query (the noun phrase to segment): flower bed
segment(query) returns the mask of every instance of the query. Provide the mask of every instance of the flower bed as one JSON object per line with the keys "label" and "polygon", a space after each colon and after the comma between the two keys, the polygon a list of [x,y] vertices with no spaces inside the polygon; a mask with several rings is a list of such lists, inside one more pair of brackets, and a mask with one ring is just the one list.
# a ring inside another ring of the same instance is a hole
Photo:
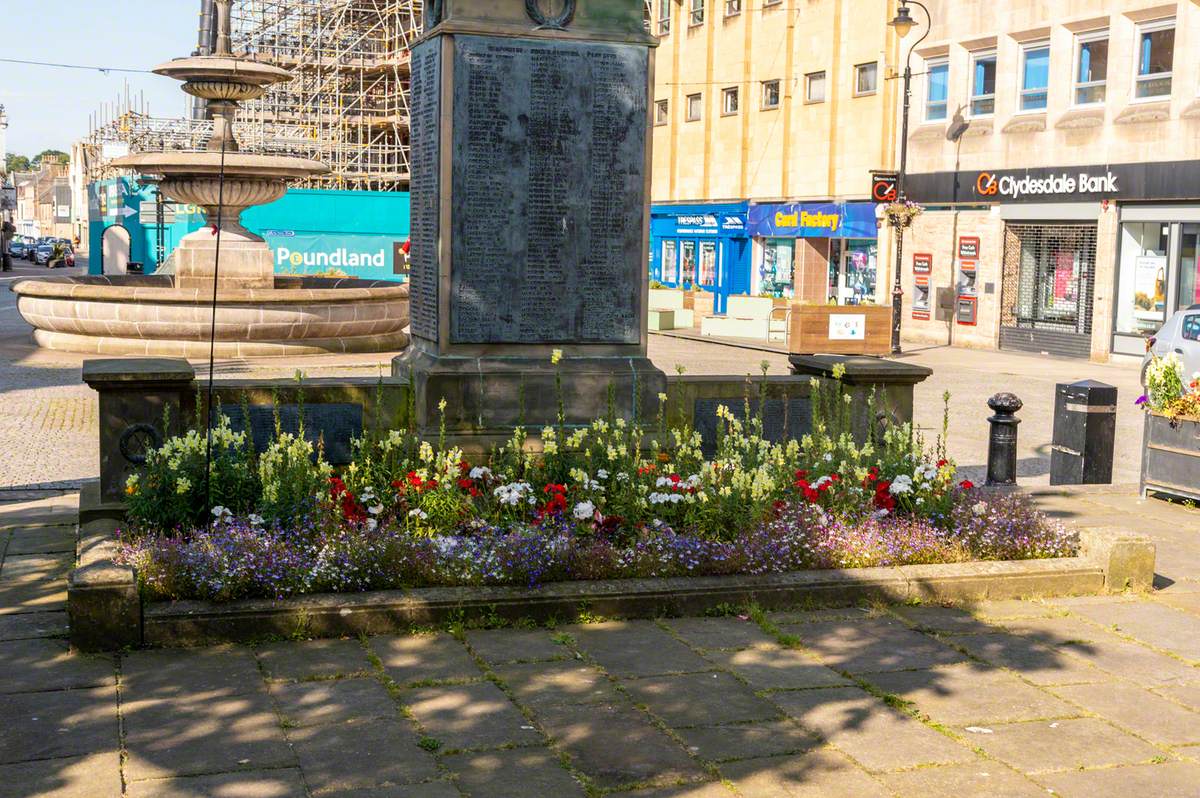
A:
{"label": "flower bed", "polygon": [[568,429],[561,423],[541,430],[541,452],[532,453],[520,428],[507,445],[476,463],[444,441],[421,441],[410,431],[383,431],[379,423],[355,443],[355,461],[336,476],[310,441],[277,431],[263,454],[224,421],[214,430],[210,461],[206,439],[199,431],[165,442],[127,486],[130,522],[122,536],[120,562],[134,566],[148,599],[231,599],[441,585],[515,585],[533,588],[551,581],[662,576],[781,573],[794,570],[1073,556],[1078,540],[1016,495],[990,495],[959,479],[939,437],[931,448],[907,425],[879,429],[865,442],[852,436],[850,396],[813,384],[813,431],[801,441],[773,444],[762,437],[762,419],[752,417],[748,396],[742,421],[721,407],[715,457],[702,457],[699,433],[670,421],[673,399],[661,395],[658,419],[641,425],[610,415],[584,429]]}

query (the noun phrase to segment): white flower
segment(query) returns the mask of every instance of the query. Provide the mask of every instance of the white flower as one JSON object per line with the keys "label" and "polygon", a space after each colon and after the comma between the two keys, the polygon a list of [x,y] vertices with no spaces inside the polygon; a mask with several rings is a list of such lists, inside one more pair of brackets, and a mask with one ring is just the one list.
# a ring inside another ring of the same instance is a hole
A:
{"label": "white flower", "polygon": [[265,520],[261,515],[251,513],[248,517],[250,524],[254,527],[259,527],[264,526]]}
{"label": "white flower", "polygon": [[887,517],[889,514],[888,510],[884,509],[879,509],[872,515],[876,519],[881,519]]}
{"label": "white flower", "polygon": [[610,475],[608,471],[604,469],[598,469],[596,473],[597,480],[603,481],[608,479]]}
{"label": "white flower", "polygon": [[366,527],[368,531],[373,531],[378,527],[378,522],[373,518],[369,518],[366,522]]}
{"label": "white flower", "polygon": [[902,474],[895,477],[888,491],[893,495],[901,495],[911,493],[913,489],[913,483],[912,478],[906,474]]}
{"label": "white flower", "polygon": [[232,512],[227,508],[218,504],[212,508],[211,512],[217,522],[226,521],[232,518]]}
{"label": "white flower", "polygon": [[383,504],[377,504],[368,507],[367,510],[372,515],[378,515],[382,513],[384,509]]}
{"label": "white flower", "polygon": [[827,462],[832,462],[833,458],[832,454],[827,452],[824,456],[824,460]]}
{"label": "white flower", "polygon": [[[424,511],[418,508],[408,511],[408,517],[421,520],[425,520],[428,518],[428,514]],[[373,522],[375,519],[369,519],[369,522]]]}
{"label": "white flower", "polygon": [[589,501],[584,501],[575,505],[573,512],[574,517],[579,520],[586,520],[592,518],[595,513],[595,505]]}
{"label": "white flower", "polygon": [[486,479],[491,477],[492,473],[489,468],[481,466],[476,466],[471,469],[468,477],[474,480]]}
{"label": "white flower", "polygon": [[617,474],[617,480],[624,482],[629,481],[630,477],[628,473],[622,472]]}
{"label": "white flower", "polygon": [[982,517],[987,514],[989,508],[987,503],[984,501],[980,501],[972,506],[972,513],[976,516]]}

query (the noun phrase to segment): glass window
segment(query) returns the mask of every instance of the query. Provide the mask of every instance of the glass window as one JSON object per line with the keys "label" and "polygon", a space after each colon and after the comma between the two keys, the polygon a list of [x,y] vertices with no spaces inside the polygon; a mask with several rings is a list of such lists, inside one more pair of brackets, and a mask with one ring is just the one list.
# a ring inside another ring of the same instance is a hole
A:
{"label": "glass window", "polygon": [[1184,224],[1181,228],[1181,236],[1177,307],[1181,309],[1200,303],[1200,260],[1198,260],[1198,248],[1200,248],[1200,224]]}
{"label": "glass window", "polygon": [[1050,49],[1047,43],[1028,45],[1023,49],[1023,66],[1021,76],[1020,110],[1025,111],[1045,110],[1047,105],[1050,57]]}
{"label": "glass window", "polygon": [[972,116],[984,116],[993,115],[995,108],[995,95],[997,59],[995,52],[977,53],[972,56],[972,79],[970,112]]}
{"label": "glass window", "polygon": [[695,283],[696,270],[695,249],[695,241],[689,240],[681,241],[682,285],[689,286]]}
{"label": "glass window", "polygon": [[762,240],[761,262],[753,280],[752,293],[758,295],[789,297],[793,295],[793,275],[796,239],[788,238],[767,238]]}
{"label": "glass window", "polygon": [[686,121],[696,121],[701,118],[702,98],[702,94],[693,94],[687,96],[687,110]]}
{"label": "glass window", "polygon": [[668,123],[669,119],[669,100],[660,100],[655,102],[655,125],[664,125]]}
{"label": "glass window", "polygon": [[1079,105],[1101,103],[1105,102],[1109,44],[1107,30],[1105,32],[1080,36],[1077,41],[1075,87],[1075,103]]}
{"label": "glass window", "polygon": [[729,87],[722,90],[722,113],[726,115],[736,114],[739,109],[739,91],[737,87]]}
{"label": "glass window", "polygon": [[717,283],[717,244],[713,241],[701,241],[700,246],[700,261],[699,284],[711,287]]}
{"label": "glass window", "polygon": [[949,63],[945,60],[927,62],[927,83],[925,119],[929,121],[937,121],[946,120],[948,113]]}
{"label": "glass window", "polygon": [[674,240],[663,240],[662,245],[661,282],[673,285],[677,283],[678,279],[678,263],[677,242]]}
{"label": "glass window", "polygon": [[691,0],[690,23],[693,26],[703,24],[705,17],[705,0]]}
{"label": "glass window", "polygon": [[1139,26],[1139,38],[1137,72],[1135,83],[1135,98],[1169,97],[1171,91],[1171,77],[1173,62],[1175,33],[1174,19],[1162,22]]}
{"label": "glass window", "polygon": [[1166,295],[1170,225],[1157,222],[1143,223],[1127,223],[1122,226],[1121,261],[1119,280],[1116,331],[1121,333],[1152,336],[1166,320]]}
{"label": "glass window", "polygon": [[876,93],[877,87],[877,63],[873,62],[872,63],[855,65],[855,96],[862,96]]}
{"label": "glass window", "polygon": [[771,80],[762,82],[762,109],[769,109],[777,108],[780,103],[780,80]]}
{"label": "glass window", "polygon": [[825,102],[826,82],[826,76],[824,71],[806,74],[806,92],[805,96],[806,102],[813,103]]}
{"label": "glass window", "polygon": [[1187,314],[1183,319],[1181,328],[1183,340],[1200,341],[1200,314]]}
{"label": "glass window", "polygon": [[658,0],[658,18],[657,27],[659,36],[666,35],[670,32],[672,5],[674,0]]}
{"label": "glass window", "polygon": [[740,15],[742,4],[741,0],[726,0],[725,5],[725,17]]}

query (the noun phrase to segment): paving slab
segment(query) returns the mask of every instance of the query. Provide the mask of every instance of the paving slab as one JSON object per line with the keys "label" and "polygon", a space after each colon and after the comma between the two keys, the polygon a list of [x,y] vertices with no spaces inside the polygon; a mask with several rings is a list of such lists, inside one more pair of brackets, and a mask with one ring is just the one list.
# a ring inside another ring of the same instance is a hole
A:
{"label": "paving slab", "polygon": [[0,565],[0,583],[11,585],[21,582],[64,579],[75,564],[74,552],[30,554],[15,554],[8,552]]}
{"label": "paving slab", "polygon": [[236,696],[138,700],[122,703],[123,728],[128,756],[126,775],[130,781],[243,770],[249,771],[295,766],[295,758],[284,737],[277,715],[266,693],[251,693]]}
{"label": "paving slab", "polygon": [[809,610],[789,610],[768,612],[767,616],[770,621],[780,626],[790,626],[811,623],[853,619],[859,620],[877,616],[881,613],[860,607],[835,607]]}
{"label": "paving slab", "polygon": [[533,630],[497,629],[468,631],[466,637],[468,646],[484,660],[494,665],[511,662],[535,662],[572,657],[572,652],[567,648],[553,639],[550,631],[541,629]]}
{"label": "paving slab", "polygon": [[26,555],[56,553],[65,553],[74,554],[76,547],[76,531],[74,526],[18,528],[9,531],[9,540],[6,552],[6,558],[15,555]]}
{"label": "paving slab", "polygon": [[979,618],[964,609],[938,606],[902,606],[892,607],[892,612],[919,630],[936,632],[944,634],[981,634],[1002,632],[1002,629]]}
{"label": "paving slab", "polygon": [[1133,602],[1108,602],[1072,607],[1072,612],[1150,645],[1194,662],[1200,662],[1200,617],[1147,600]]}
{"label": "paving slab", "polygon": [[1078,771],[1066,771],[1041,777],[1038,780],[1063,798],[1128,798],[1132,796],[1162,798],[1195,798],[1197,787],[1200,782],[1200,765],[1188,762],[1165,762],[1161,763],[1100,770]]}
{"label": "paving slab", "polygon": [[971,763],[919,769],[880,775],[881,780],[901,798],[1047,798],[1046,790],[999,762],[979,760]]}
{"label": "paving slab", "polygon": [[704,649],[739,649],[771,644],[773,640],[754,622],[748,618],[726,617],[702,618],[675,618],[667,619],[663,622],[679,637],[693,647]]}
{"label": "paving slab", "polygon": [[770,697],[785,713],[803,727],[817,733],[870,771],[883,771],[929,765],[971,761],[975,757],[970,750],[918,721],[887,706],[880,700],[857,687],[775,693]]}
{"label": "paving slab", "polygon": [[265,691],[263,678],[253,653],[246,647],[218,646],[204,649],[170,649],[133,651],[123,655],[121,663],[122,687],[126,700],[210,696],[234,696]]}
{"label": "paving slab", "polygon": [[450,781],[432,781],[418,784],[385,786],[347,790],[337,790],[320,793],[319,798],[461,798],[462,794]]}
{"label": "paving slab", "polygon": [[1063,614],[1060,609],[1041,602],[1022,600],[987,600],[982,601],[963,603],[962,607],[976,617],[988,621],[1007,619],[1047,617],[1055,617]]}
{"label": "paving slab", "polygon": [[803,647],[815,653],[824,664],[836,669],[856,673],[869,673],[930,667],[958,662],[966,659],[963,655],[933,638],[910,629],[894,618],[871,618],[859,621],[838,621],[813,623],[797,630]]}
{"label": "paving slab", "polygon": [[1190,682],[1200,677],[1200,669],[1166,655],[1154,651],[1141,644],[1121,640],[1100,638],[1084,642],[1071,642],[1061,647],[1064,651],[1079,657],[1108,672],[1146,686],[1152,686]]}
{"label": "paving slab", "polygon": [[603,672],[591,665],[574,660],[539,663],[527,663],[497,666],[496,674],[522,705],[534,707],[549,704],[575,705],[582,704],[604,703],[622,700],[609,679]]}
{"label": "paving slab", "polygon": [[834,686],[850,684],[849,680],[801,652],[776,645],[765,645],[747,649],[732,651],[709,650],[705,652],[705,657],[721,667],[734,673],[756,690],[797,689]]}
{"label": "paving slab", "polygon": [[531,745],[541,743],[541,738],[537,731],[495,684],[486,681],[472,684],[422,688],[407,691],[398,698],[420,723],[426,734],[440,741],[444,749],[470,749],[493,748],[508,745]]}
{"label": "paving slab", "polygon": [[562,630],[572,635],[580,649],[611,674],[620,678],[640,677],[670,673],[697,672],[711,669],[710,664],[687,646],[650,621],[618,621],[582,626],[566,627]]}
{"label": "paving slab", "polygon": [[1200,743],[1200,712],[1190,710],[1140,687],[1125,683],[1109,681],[1105,683],[1058,687],[1052,690],[1055,694],[1084,708],[1089,712],[1107,719],[1116,725],[1129,730],[1150,742],[1166,745],[1183,745]]}
{"label": "paving slab", "polygon": [[0,693],[15,693],[83,688],[116,684],[115,667],[111,658],[103,655],[84,655],[72,653],[66,640],[50,639],[27,639],[0,642]]}
{"label": "paving slab", "polygon": [[1155,689],[1156,692],[1178,703],[1200,712],[1200,682],[1190,684],[1185,684],[1161,686]]}
{"label": "paving slab", "polygon": [[705,774],[681,746],[649,722],[644,715],[629,707],[609,705],[594,705],[581,712],[578,707],[546,706],[539,709],[538,719],[556,747],[569,755],[575,767],[588,776],[601,788],[609,789],[625,785],[650,781],[663,785],[683,780],[699,780]]}
{"label": "paving slab", "polygon": [[370,650],[380,659],[387,675],[401,685],[435,681],[449,681],[481,678],[482,674],[477,664],[464,645],[449,635],[413,635],[374,637],[368,643]]}
{"label": "paving slab", "polygon": [[51,612],[36,612],[0,615],[0,641],[17,640],[45,637],[65,636],[68,631],[68,621],[66,611],[53,611]]}
{"label": "paving slab", "polygon": [[734,793],[721,782],[708,781],[696,784],[689,784],[663,788],[647,788],[621,793],[620,798],[733,798]]}
{"label": "paving slab", "polygon": [[65,579],[43,580],[6,582],[0,579],[0,615],[8,615],[32,612],[53,611],[65,611],[67,596]]}
{"label": "paving slab", "polygon": [[274,643],[259,647],[257,655],[268,677],[274,679],[296,680],[334,678],[366,673],[374,671],[365,651],[357,640],[318,640]]}
{"label": "paving slab", "polygon": [[228,773],[132,782],[127,793],[128,798],[196,798],[200,796],[215,798],[303,798],[307,793],[299,770],[295,768],[272,770]]}
{"label": "paving slab", "polygon": [[308,727],[288,730],[288,736],[308,785],[314,794],[337,791],[356,791],[381,786],[415,783],[436,779],[439,774],[434,756],[417,746],[418,739],[410,724],[394,720],[373,720]]}
{"label": "paving slab", "polygon": [[122,798],[119,751],[113,745],[110,749],[75,757],[32,761],[14,764],[0,765],[0,798],[106,798]]}
{"label": "paving slab", "polygon": [[1111,676],[1088,663],[1056,649],[1019,636],[1004,634],[965,635],[954,637],[951,643],[964,650],[973,657],[989,664],[1017,671],[1021,678],[1038,685],[1049,685],[1099,682],[1111,680]]}
{"label": "paving slab", "polygon": [[969,663],[924,670],[873,674],[864,678],[883,691],[894,694],[913,703],[919,711],[927,714],[935,721],[948,725],[968,725],[1078,716],[1081,712],[1077,708],[1002,671],[982,669]]}
{"label": "paving slab", "polygon": [[1179,610],[1200,616],[1200,583],[1196,583],[1197,592],[1161,592],[1154,595],[1154,600],[1161,603]]}
{"label": "paving slab", "polygon": [[443,764],[456,775],[459,787],[465,795],[480,798],[528,798],[532,796],[551,796],[555,798],[586,795],[584,789],[562,765],[554,753],[544,748],[522,748],[516,749],[444,757]]}
{"label": "paving slab", "polygon": [[652,677],[627,681],[623,685],[635,702],[643,704],[670,727],[720,724],[772,719],[779,717],[780,712],[772,703],[757,696],[751,689],[725,673],[709,672],[705,673]]}
{"label": "paving slab", "polygon": [[807,752],[821,744],[818,738],[800,728],[792,721],[786,720],[714,726],[705,726],[680,729],[677,733],[683,740],[692,754],[707,762],[721,762]]}
{"label": "paving slab", "polygon": [[844,755],[829,749],[817,749],[802,755],[740,761],[719,766],[721,775],[731,781],[740,798],[891,798],[890,790],[858,768]]}
{"label": "paving slab", "polygon": [[373,678],[349,678],[311,682],[277,683],[271,685],[270,692],[285,722],[298,726],[306,726],[380,718],[398,718],[399,709],[386,688]]}
{"label": "paving slab", "polygon": [[84,756],[100,751],[115,750],[119,747],[116,687],[106,687],[37,693],[25,693],[0,696],[0,764],[10,764],[29,760]]}
{"label": "paving slab", "polygon": [[990,755],[1027,774],[1144,763],[1163,755],[1161,750],[1096,718],[1075,718],[1062,720],[990,725],[991,734],[971,735],[972,741]]}

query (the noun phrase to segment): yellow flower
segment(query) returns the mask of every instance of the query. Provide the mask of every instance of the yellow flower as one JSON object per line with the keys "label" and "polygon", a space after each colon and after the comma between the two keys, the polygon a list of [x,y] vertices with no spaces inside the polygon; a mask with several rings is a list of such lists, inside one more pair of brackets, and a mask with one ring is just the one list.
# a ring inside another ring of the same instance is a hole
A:
{"label": "yellow flower", "polygon": [[561,349],[553,349],[551,356],[551,363],[556,366],[561,360],[563,356],[563,353]]}
{"label": "yellow flower", "polygon": [[125,491],[127,495],[133,495],[136,493],[137,489],[136,485],[132,484],[126,485]]}

